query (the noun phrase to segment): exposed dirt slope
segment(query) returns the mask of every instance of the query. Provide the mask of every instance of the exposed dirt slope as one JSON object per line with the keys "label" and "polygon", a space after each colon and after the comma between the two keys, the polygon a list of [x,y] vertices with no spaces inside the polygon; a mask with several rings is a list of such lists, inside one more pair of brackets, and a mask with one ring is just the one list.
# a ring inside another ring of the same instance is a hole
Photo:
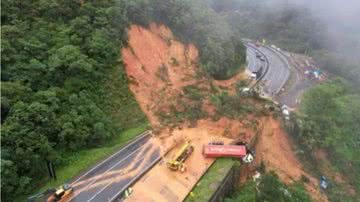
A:
{"label": "exposed dirt slope", "polygon": [[[207,130],[198,126],[197,128],[186,128],[182,130],[175,130],[168,138],[164,138],[162,144],[168,146],[175,147],[175,150],[170,150],[170,152],[164,156],[163,160],[159,163],[149,172],[144,175],[141,180],[137,182],[133,188],[135,193],[126,201],[146,201],[169,202],[183,201],[189,192],[195,185],[199,179],[214,161],[214,159],[205,158],[202,154],[202,145],[208,143],[208,140],[215,137],[209,134]],[[166,162],[171,159],[184,141],[191,141],[195,148],[193,152],[186,161],[187,171],[183,173],[173,171],[169,171],[166,165]],[[226,143],[232,141],[219,135],[215,138],[218,140],[222,140]]]}
{"label": "exposed dirt slope", "polygon": [[[211,159],[205,160],[201,154],[202,145],[212,140],[228,138],[239,138],[246,142],[250,141],[255,133],[249,123],[253,121],[264,124],[264,129],[257,146],[257,163],[263,160],[269,169],[275,170],[283,181],[288,183],[300,179],[302,175],[307,176],[311,181],[306,187],[316,201],[326,201],[326,198],[317,191],[317,181],[305,172],[292,150],[286,135],[280,128],[279,122],[269,117],[260,119],[250,115],[242,121],[223,117],[216,121],[209,119],[198,120],[195,127],[185,123],[175,128],[161,128],[157,133],[157,140],[161,146],[165,159],[170,158],[175,149],[183,140],[192,140],[196,152],[187,160],[188,170],[185,174],[171,172],[165,167],[164,162],[157,165],[144,176],[134,187],[134,192],[130,200],[138,199],[144,201],[181,201],[195,184],[200,177],[212,163]],[[131,26],[128,32],[129,38],[129,47],[122,50],[126,71],[130,81],[130,87],[142,109],[150,121],[153,127],[157,127],[161,124],[156,113],[160,110],[167,110],[176,103],[184,96],[183,87],[191,84],[206,90],[210,89],[212,85],[228,89],[235,92],[235,85],[238,80],[245,78],[241,73],[233,78],[225,81],[214,81],[206,77],[197,67],[198,50],[191,44],[185,45],[175,40],[170,30],[164,26],[151,24],[149,29],[134,25]],[[212,112],[212,107],[208,100],[204,100],[202,107],[208,112]]]}
{"label": "exposed dirt slope", "polygon": [[182,87],[198,82],[194,78],[196,75],[195,66],[198,55],[198,51],[193,44],[185,45],[175,40],[171,32],[166,26],[151,24],[149,30],[142,27],[133,25],[128,31],[129,39],[129,47],[122,49],[122,54],[125,65],[126,71],[130,80],[130,88],[135,95],[142,109],[148,117],[153,126],[160,123],[154,113],[160,109],[169,107],[182,92]]}
{"label": "exposed dirt slope", "polygon": [[301,163],[296,156],[291,146],[291,143],[287,135],[284,130],[282,130],[279,122],[270,117],[265,117],[267,118],[263,118],[262,122],[264,126],[263,132],[259,139],[256,149],[257,154],[256,163],[259,166],[262,160],[265,164],[268,170],[274,170],[278,174],[280,179],[284,182],[288,184],[301,179],[302,175],[308,178],[310,182],[306,184],[305,183],[305,187],[315,201],[328,201],[325,195],[321,193],[319,189],[318,180],[313,177],[305,171]]}
{"label": "exposed dirt slope", "polygon": [[[195,46],[191,44],[185,45],[175,40],[170,30],[164,26],[160,25],[151,24],[149,29],[134,25],[130,27],[128,32],[129,38],[129,47],[122,50],[122,54],[124,61],[127,74],[130,81],[130,87],[142,109],[145,113],[154,128],[162,128],[156,132],[156,138],[160,145],[164,156],[164,160],[152,169],[133,187],[134,193],[129,200],[152,201],[179,201],[183,200],[202,175],[213,162],[215,159],[204,159],[201,153],[203,144],[207,144],[210,140],[223,140],[230,143],[230,138],[240,138],[245,141],[249,141],[254,133],[250,127],[243,127],[247,123],[223,117],[216,121],[207,119],[197,121],[195,129],[187,123],[181,124],[176,128],[157,127],[161,125],[156,113],[160,110],[168,110],[171,106],[176,105],[176,101],[182,98],[184,86],[193,85],[200,87],[206,91],[211,87],[212,80],[206,77],[196,66],[197,64],[198,52]],[[165,165],[166,159],[170,159],[180,143],[190,139],[194,147],[194,154],[186,161],[187,167],[187,172],[183,174],[176,172],[169,171]],[[218,82],[213,84],[231,88],[237,80],[234,79]],[[204,100],[203,106],[207,112],[212,112],[212,107],[208,100]],[[238,74],[236,78],[239,79],[242,75]]]}

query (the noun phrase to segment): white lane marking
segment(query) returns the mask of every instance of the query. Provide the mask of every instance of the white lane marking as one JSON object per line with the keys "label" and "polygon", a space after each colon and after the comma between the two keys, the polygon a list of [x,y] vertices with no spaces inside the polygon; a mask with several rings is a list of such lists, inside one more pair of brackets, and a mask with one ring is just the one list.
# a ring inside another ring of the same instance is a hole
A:
{"label": "white lane marking", "polygon": [[[138,177],[142,175],[144,173],[140,173],[134,177],[131,181],[124,186],[123,186],[124,188],[122,189],[117,193],[109,200],[110,202],[114,200],[115,198],[119,196],[119,194],[123,192],[126,188],[136,181]],[[144,171],[146,171],[150,168],[161,159],[161,156],[159,156],[145,168]]]}
{"label": "white lane marking", "polygon": [[[86,202],[90,202],[91,200],[95,200],[94,199],[97,195],[102,194],[100,193],[104,190],[114,182],[114,180],[113,180],[110,182],[100,190],[92,197]],[[145,157],[142,157],[142,158],[138,160],[141,161],[145,159]]]}
{"label": "white lane marking", "polygon": [[[129,157],[133,155],[136,152],[144,147],[146,145],[143,145],[132,152],[127,156],[123,159],[118,162],[114,165],[105,171],[104,174],[101,175],[105,175],[108,171],[112,169],[119,164],[125,160]],[[95,179],[89,183],[85,188],[85,189],[93,184],[94,184],[95,180],[96,181],[100,179]],[[80,194],[81,192],[76,195],[76,196]],[[91,200],[94,196],[90,199],[88,200]],[[96,194],[95,195],[96,197]]]}
{"label": "white lane marking", "polygon": [[[124,158],[122,159],[114,165],[105,171],[102,175],[106,174],[107,172],[120,163],[126,159],[134,153],[145,146],[145,144],[144,144],[132,152]],[[90,182],[85,188],[85,189],[89,187],[91,185],[96,181],[99,179],[97,178],[96,178]],[[73,195],[68,201],[71,201],[72,200],[82,192],[80,192],[78,193]],[[147,130],[146,132],[148,132]],[[140,138],[142,138],[141,136]]]}
{"label": "white lane marking", "polygon": [[[290,73],[290,69],[291,67],[288,60],[287,59],[281,52],[274,49],[270,47],[266,47],[268,53],[273,55],[274,59],[278,65],[281,71],[279,73],[277,80],[279,80],[280,81],[275,84],[274,82],[274,87],[276,87],[275,92],[276,94],[280,92],[280,91],[283,87],[289,78]],[[278,79],[279,77],[279,75],[281,75],[280,79]]]}
{"label": "white lane marking", "polygon": [[[96,193],[94,193],[96,194],[92,196],[87,202],[90,202],[92,200],[104,190],[114,182],[114,179],[110,182]],[[142,157],[144,158],[139,159],[139,161],[143,161],[141,160],[145,159],[146,156]]]}
{"label": "white lane marking", "polygon": [[131,142],[120,150],[110,156],[94,167],[81,176],[76,180],[73,182],[71,183],[74,184],[77,182],[89,173],[100,166],[101,165],[103,164],[114,156],[127,148],[143,138],[150,133],[150,130],[146,131],[139,135],[139,137]]}

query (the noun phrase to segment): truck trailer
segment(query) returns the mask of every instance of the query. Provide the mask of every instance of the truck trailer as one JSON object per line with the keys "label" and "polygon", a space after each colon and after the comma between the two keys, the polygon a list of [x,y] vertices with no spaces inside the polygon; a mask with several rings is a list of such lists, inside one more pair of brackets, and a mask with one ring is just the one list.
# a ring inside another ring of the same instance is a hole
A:
{"label": "truck trailer", "polygon": [[204,145],[203,149],[203,153],[206,158],[228,157],[241,158],[245,157],[247,154],[247,150],[245,145]]}

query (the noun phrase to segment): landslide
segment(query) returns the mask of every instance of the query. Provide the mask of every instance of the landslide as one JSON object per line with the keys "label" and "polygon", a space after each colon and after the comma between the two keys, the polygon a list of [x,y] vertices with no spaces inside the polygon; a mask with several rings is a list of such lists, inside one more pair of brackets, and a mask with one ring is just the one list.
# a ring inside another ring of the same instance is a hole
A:
{"label": "landslide", "polygon": [[[268,169],[277,171],[281,180],[287,183],[300,180],[303,175],[311,180],[305,187],[316,201],[328,201],[319,191],[317,185],[318,181],[305,171],[291,148],[291,143],[288,139],[286,133],[281,129],[279,121],[269,117],[264,111],[264,101],[248,98],[240,98],[243,105],[252,105],[255,109],[259,109],[256,114],[250,110],[241,119],[217,114],[216,107],[211,101],[211,96],[203,96],[197,97],[199,105],[190,111],[197,110],[203,111],[206,115],[198,118],[194,123],[182,122],[171,128],[161,118],[161,113],[165,113],[169,117],[178,115],[170,114],[173,109],[180,111],[192,107],[193,101],[188,98],[186,89],[191,85],[205,94],[212,94],[220,89],[229,91],[229,94],[235,94],[237,81],[245,78],[244,74],[240,73],[231,79],[223,81],[215,81],[199,69],[198,58],[199,52],[193,44],[183,44],[175,39],[171,31],[166,26],[153,23],[147,28],[132,24],[128,31],[129,40],[128,47],[121,50],[122,56],[129,82],[129,86],[147,117],[158,135],[160,141],[177,143],[175,136],[186,133],[189,139],[195,139],[195,137],[206,138],[212,140],[219,136],[250,142],[260,127],[263,127],[258,137],[258,142],[256,146],[257,156],[255,166],[264,161]],[[200,157],[192,161],[200,167],[203,163]],[[168,148],[173,147],[162,142]]]}

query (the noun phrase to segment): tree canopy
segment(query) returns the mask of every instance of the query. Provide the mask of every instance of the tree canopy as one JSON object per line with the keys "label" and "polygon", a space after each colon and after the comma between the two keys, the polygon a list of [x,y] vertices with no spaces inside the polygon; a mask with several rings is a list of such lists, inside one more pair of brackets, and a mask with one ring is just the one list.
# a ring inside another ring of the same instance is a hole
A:
{"label": "tree canopy", "polygon": [[151,1],[141,0],[133,0],[128,6],[130,20],[142,25],[146,25],[151,22],[163,23],[171,28],[173,32],[181,41],[193,43],[200,49],[200,61],[205,70],[216,79],[227,79],[243,69],[246,57],[245,48],[242,43],[240,35],[235,33],[224,18],[215,12],[210,6],[210,1],[194,0],[155,0]]}
{"label": "tree canopy", "polygon": [[311,200],[309,196],[305,190],[303,185],[299,182],[294,183],[288,186],[282,183],[274,172],[270,172],[261,176],[258,182],[250,181],[246,182],[243,186],[241,186],[239,190],[234,193],[231,198],[226,198],[224,202],[235,202],[239,201],[248,202],[255,202],[253,201],[260,202],[264,201],[273,202],[295,202],[299,201],[306,202],[310,202]]}
{"label": "tree canopy", "polygon": [[[144,117],[127,87],[127,82],[118,59],[121,46],[126,37],[126,28],[129,23],[125,17],[118,18],[125,15],[123,7],[111,0],[99,1],[45,1],[41,0],[31,1],[17,1],[5,0],[0,3],[2,7],[1,20],[1,52],[2,56],[1,87],[1,137],[2,192],[1,197],[4,201],[11,201],[12,196],[26,193],[34,188],[29,185],[42,179],[47,174],[46,161],[52,161],[57,165],[62,161],[57,158],[62,151],[75,150],[99,145],[122,130],[140,122]],[[101,86],[110,81],[115,85],[119,93],[112,97],[113,103],[108,98],[115,93]],[[129,118],[116,118],[118,113]],[[116,77],[109,75],[113,72],[119,73]]]}
{"label": "tree canopy", "polygon": [[201,65],[209,74],[218,79],[225,79],[240,71],[245,61],[245,48],[242,44],[239,36],[235,34],[223,17],[214,12],[207,1],[173,0],[138,0],[132,1],[118,0],[87,1],[79,0],[44,0],[25,1],[2,0],[1,5],[1,52],[2,56],[1,67],[1,103],[2,183],[2,199],[10,200],[12,196],[32,192],[32,184],[46,177],[46,160],[58,165],[65,163],[59,158],[63,152],[83,149],[96,146],[110,139],[120,131],[145,120],[134,98],[128,89],[126,76],[122,67],[119,51],[127,41],[126,28],[132,23],[146,25],[153,21],[169,26],[180,40],[187,43],[193,43],[199,47]]}

